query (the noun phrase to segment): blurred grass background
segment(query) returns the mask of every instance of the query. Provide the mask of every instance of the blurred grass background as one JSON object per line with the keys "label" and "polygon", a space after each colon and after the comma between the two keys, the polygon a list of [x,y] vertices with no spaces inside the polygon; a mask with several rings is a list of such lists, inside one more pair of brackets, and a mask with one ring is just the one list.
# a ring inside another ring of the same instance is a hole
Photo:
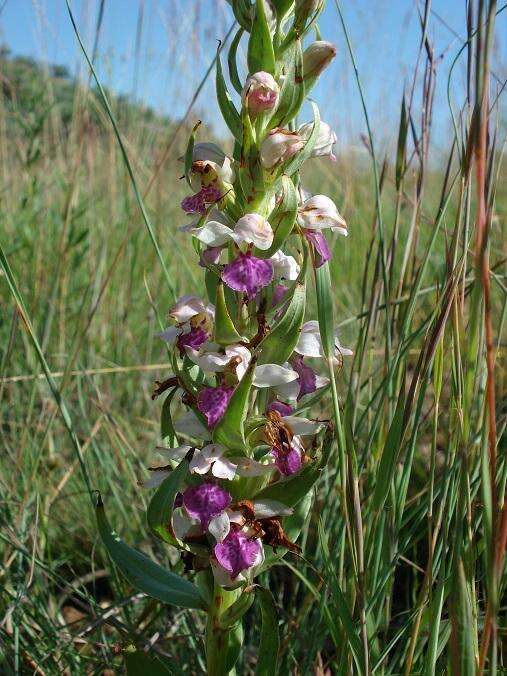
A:
{"label": "blurred grass background", "polygon": [[[23,296],[37,336],[74,421],[92,486],[103,493],[111,519],[126,540],[168,564],[172,553],[148,534],[144,518],[147,496],[139,486],[158,440],[160,403],[150,400],[154,380],[167,377],[164,350],[155,335],[172,300],[139,213],[119,148],[96,89],[74,79],[65,68],[11,55],[4,49],[0,58],[0,165],[1,241]],[[2,673],[112,673],[120,668],[122,647],[152,644],[172,659],[172,673],[200,673],[198,652],[203,626],[189,613],[164,609],[141,598],[117,576],[100,544],[84,483],[60,416],[6,284],[0,276],[0,385],[1,401],[0,532]],[[364,459],[365,485],[372,483],[392,411],[391,400],[379,430],[370,425],[376,411],[376,388],[385,386],[384,328],[378,308],[378,271],[371,262],[378,229],[368,138],[357,134],[349,146],[342,144],[336,165],[315,159],[303,174],[307,189],[332,196],[349,223],[350,238],[335,242],[332,273],[342,344],[355,346],[367,316],[373,317],[360,370],[344,367],[339,393],[355,392],[358,423],[354,431],[357,452],[368,446],[373,460]],[[198,99],[186,119],[159,114],[130,97],[107,92],[142,192],[150,185],[147,207],[177,295],[202,290],[202,276],[194,263],[192,245],[177,229],[184,221],[178,204],[185,193],[180,162],[190,127],[201,118],[211,136],[221,142],[222,128],[207,119],[206,100]],[[403,306],[433,233],[446,177],[446,159],[454,137],[440,136],[431,162],[413,150],[415,137],[432,147],[430,116],[414,117],[406,150],[413,163],[406,172],[402,189],[396,183],[396,146],[400,114],[399,110],[389,129],[372,129],[382,148],[378,157],[386,246],[397,228],[398,251],[408,253],[395,255],[389,269],[391,300]],[[427,565],[428,554],[420,512],[424,507],[432,443],[435,435],[437,470],[446,463],[447,449],[454,447],[451,373],[447,373],[440,418],[435,421],[431,386],[418,423],[403,534],[410,533],[402,545],[396,538],[397,566],[391,577],[386,624],[375,640],[396,646],[392,653],[377,649],[378,673],[403,673],[413,610],[427,607],[418,597],[421,570]],[[342,535],[333,526],[338,496],[331,473],[319,492],[316,515],[306,530],[304,555],[310,563],[296,575],[282,567],[275,569],[272,584],[283,612],[283,673],[347,673],[347,667],[321,610],[330,580],[316,532],[318,513],[339,550]],[[495,153],[490,190],[497,191],[492,216],[491,263],[494,271],[493,308],[498,353],[497,378],[500,483],[505,488],[505,376],[505,220],[507,201],[503,155],[506,119],[501,97],[495,104]],[[411,326],[415,336],[403,357],[406,375],[414,372],[428,322],[448,277],[450,247],[456,221],[461,223],[457,195],[452,195],[429,258]],[[414,81],[418,108],[431,103],[424,66]],[[255,661],[255,615],[250,622],[244,660],[246,674]],[[213,38],[223,37],[231,20],[224,3],[220,3],[221,28],[213,27]],[[348,103],[328,88],[325,105],[338,107],[346,119]],[[474,196],[469,194],[466,242],[473,226]],[[471,485],[478,479],[480,456],[468,468]],[[438,673],[448,673],[447,648],[441,650]],[[424,656],[416,650],[414,673],[423,673]],[[180,50],[205,49],[194,40],[187,45],[181,37]],[[176,24],[186,8],[175,3],[172,16]],[[469,509],[471,531],[480,530],[480,513],[475,521]],[[494,70],[505,78],[505,64],[496,60]],[[459,122],[464,137],[469,120],[464,112]],[[463,277],[472,278],[473,261],[469,261]],[[336,20],[334,40],[343,44]],[[207,52],[201,63],[211,63],[213,56]],[[291,566],[301,566],[297,559],[288,557]],[[465,102],[466,86],[457,105]],[[456,152],[450,165],[457,170]]]}

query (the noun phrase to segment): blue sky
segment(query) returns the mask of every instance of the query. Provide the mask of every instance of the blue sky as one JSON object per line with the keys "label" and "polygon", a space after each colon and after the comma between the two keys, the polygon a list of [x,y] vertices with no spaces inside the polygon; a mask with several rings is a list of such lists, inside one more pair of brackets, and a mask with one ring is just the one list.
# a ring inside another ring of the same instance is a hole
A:
{"label": "blue sky", "polygon": [[[106,0],[97,63],[101,79],[118,92],[132,94],[158,110],[177,117],[181,115],[213,56],[216,40],[224,36],[232,20],[232,13],[225,0]],[[404,82],[410,83],[420,41],[416,0],[356,0],[341,3],[358,64],[375,133],[379,140],[395,139]],[[64,0],[2,0],[0,4],[0,42],[7,45],[13,53],[33,56],[49,62],[67,65],[73,73],[84,75],[86,71],[68,16]],[[364,125],[358,94],[334,0],[329,0],[320,24],[323,37],[336,43],[339,50],[337,59],[313,92],[324,118],[336,128],[343,145],[358,144]],[[465,2],[461,0],[432,0],[433,14],[429,34],[437,55],[442,55],[438,69],[434,125],[437,139],[444,138],[450,122],[445,93],[448,68],[461,43],[444,22],[459,36],[465,36]],[[99,0],[72,0],[72,7],[88,48],[92,45]],[[211,81],[199,98],[196,113],[221,129]],[[506,59],[507,11],[498,20],[497,30],[498,40],[495,68],[503,79],[507,76]],[[459,68],[455,71],[453,92],[458,105],[462,102],[464,70]],[[137,25],[142,25],[137,56],[136,51]]]}

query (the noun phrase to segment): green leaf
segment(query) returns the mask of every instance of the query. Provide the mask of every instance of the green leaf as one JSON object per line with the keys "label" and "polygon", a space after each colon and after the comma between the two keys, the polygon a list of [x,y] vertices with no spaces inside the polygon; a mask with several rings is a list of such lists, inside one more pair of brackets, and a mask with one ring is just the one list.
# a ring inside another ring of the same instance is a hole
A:
{"label": "green leaf", "polygon": [[255,598],[255,594],[252,592],[247,592],[243,591],[236,601],[228,608],[224,612],[219,619],[220,629],[226,629],[232,627],[237,623],[250,608]]}
{"label": "green leaf", "polygon": [[315,462],[308,462],[298,474],[294,475],[270,485],[260,491],[255,495],[255,499],[265,499],[276,500],[289,507],[293,507],[310,491],[321,475],[322,470],[317,467]]}
{"label": "green leaf", "polygon": [[305,99],[305,84],[303,78],[303,54],[301,44],[301,40],[297,39],[290,46],[286,51],[284,62],[285,77],[279,95],[277,107],[271,122],[271,126],[284,126],[296,116]]}
{"label": "green leaf", "polygon": [[224,415],[214,428],[213,435],[213,442],[222,444],[229,449],[239,449],[243,450],[246,448],[244,432],[244,427],[248,412],[249,397],[252,386],[254,370],[257,362],[256,357],[252,358],[245,374],[236,388],[230,400]]}
{"label": "green leaf", "polygon": [[201,594],[195,585],[159,565],[140,552],[132,548],[120,539],[116,533],[112,530],[105,514],[103,502],[99,494],[96,509],[96,515],[99,532],[102,540],[113,561],[131,585],[151,597],[173,606],[205,610],[205,604]]}
{"label": "green leaf", "polygon": [[281,248],[292,231],[297,217],[298,199],[296,189],[293,182],[289,177],[284,175],[281,179],[281,185],[282,199],[270,215],[268,219],[274,231],[273,243],[269,249],[264,251],[256,249],[255,254],[257,257],[266,259],[271,257],[277,251]]}
{"label": "green leaf", "polygon": [[261,613],[261,633],[259,651],[256,669],[256,676],[274,676],[277,672],[277,666],[279,647],[280,642],[279,638],[278,619],[276,608],[272,594],[266,589],[261,587],[256,589],[256,594],[259,600]]}
{"label": "green leaf", "polygon": [[230,316],[226,303],[223,282],[217,284],[215,308],[214,341],[220,345],[225,346],[243,341],[242,336],[238,333]]}
{"label": "green leaf", "polygon": [[277,13],[278,19],[282,19],[291,7],[294,0],[271,0],[272,3]]}
{"label": "green leaf", "polygon": [[220,55],[217,51],[216,70],[216,88],[217,98],[220,110],[225,121],[231,132],[238,141],[241,142],[242,134],[242,125],[240,116],[228,92],[226,84],[223,76]]}
{"label": "green leaf", "polygon": [[258,348],[259,354],[259,363],[264,364],[268,363],[277,364],[285,362],[292,353],[299,339],[301,328],[304,318],[305,310],[306,290],[304,285],[298,282],[290,302],[286,310],[280,319],[267,336],[263,339]]}
{"label": "green leaf", "polygon": [[171,521],[175,497],[188,472],[189,462],[184,458],[177,467],[169,474],[158,488],[150,501],[147,511],[147,519],[150,529],[159,537],[163,540],[175,546],[179,546],[179,542],[172,533],[168,526]]}
{"label": "green leaf", "polygon": [[157,655],[151,655],[141,650],[124,650],[124,655],[126,666],[126,670],[127,676],[157,676],[167,676],[173,673],[165,659]]}
{"label": "green leaf", "polygon": [[171,412],[171,402],[175,395],[177,387],[168,393],[163,403],[161,413],[161,439],[167,439],[171,445],[175,444],[177,440],[175,431],[173,426]]}
{"label": "green leaf", "polygon": [[248,66],[250,75],[260,71],[264,71],[274,75],[275,71],[275,57],[271,35],[265,11],[264,0],[257,0],[255,16],[251,29],[251,33],[248,45]]}
{"label": "green leaf", "polygon": [[229,78],[237,93],[241,95],[243,88],[238,74],[237,65],[237,50],[244,31],[244,28],[239,28],[231,43],[228,54],[228,60]]}
{"label": "green leaf", "polygon": [[313,102],[311,102],[314,115],[314,124],[309,137],[301,151],[295,154],[291,160],[284,166],[283,173],[289,176],[293,175],[311,155],[317,139],[320,123],[320,114],[317,105]]}
{"label": "green leaf", "polygon": [[327,262],[315,270],[315,275],[319,328],[324,354],[328,360],[333,358],[335,349],[334,322],[333,300],[331,289],[331,282],[329,266]]}

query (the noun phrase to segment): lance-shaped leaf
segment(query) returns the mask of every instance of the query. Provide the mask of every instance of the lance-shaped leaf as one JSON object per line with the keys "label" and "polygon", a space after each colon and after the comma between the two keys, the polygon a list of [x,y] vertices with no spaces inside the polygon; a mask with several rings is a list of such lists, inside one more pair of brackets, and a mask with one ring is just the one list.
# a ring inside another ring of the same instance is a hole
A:
{"label": "lance-shaped leaf", "polygon": [[241,95],[242,91],[242,87],[237,68],[237,50],[244,31],[244,28],[239,28],[231,43],[228,54],[228,60],[229,78],[236,91]]}
{"label": "lance-shaped leaf", "polygon": [[264,71],[274,75],[275,71],[275,57],[271,35],[265,11],[264,0],[257,0],[254,20],[252,24],[251,33],[248,45],[248,66],[250,75],[260,71]]}
{"label": "lance-shaped leaf", "polygon": [[288,11],[293,4],[293,0],[271,0],[272,3],[277,13],[278,19],[282,19]]}
{"label": "lance-shaped leaf", "polygon": [[178,491],[188,473],[189,464],[187,460],[183,459],[177,467],[169,474],[158,488],[150,501],[147,511],[147,519],[149,527],[158,537],[172,545],[177,547],[181,546],[178,540],[174,535],[170,526],[174,505],[175,498]]}
{"label": "lance-shaped leaf", "polygon": [[286,361],[292,353],[299,339],[301,328],[303,322],[305,311],[306,290],[305,285],[298,282],[288,306],[281,318],[259,345],[259,363],[262,364],[270,363],[275,364],[280,364]]}
{"label": "lance-shaped leaf", "polygon": [[205,609],[205,602],[199,590],[194,584],[167,570],[150,559],[145,555],[129,546],[112,530],[105,514],[103,503],[99,495],[96,508],[96,515],[99,532],[102,540],[113,561],[132,586],[151,597],[168,604],[184,608]]}
{"label": "lance-shaped leaf", "polygon": [[252,386],[254,370],[256,365],[257,359],[253,357],[242,379],[236,388],[229,402],[225,413],[215,427],[213,433],[213,442],[221,444],[229,449],[244,450],[246,446],[245,442],[244,427],[248,412],[249,397]]}
{"label": "lance-shaped leaf", "polygon": [[240,116],[230,96],[224,79],[219,51],[217,52],[216,69],[216,88],[217,98],[222,115],[231,132],[238,141],[241,141],[242,133],[242,126]]}
{"label": "lance-shaped leaf", "polygon": [[255,598],[255,594],[252,592],[242,592],[238,599],[220,616],[219,620],[220,628],[225,629],[232,627],[239,621],[241,620],[244,615],[250,608]]}
{"label": "lance-shaped leaf", "polygon": [[226,303],[223,283],[217,284],[215,311],[214,341],[220,345],[225,346],[240,342],[243,339],[237,331],[231,318]]}
{"label": "lance-shaped leaf", "polygon": [[294,174],[310,156],[315,145],[318,135],[320,123],[320,114],[317,105],[313,102],[311,102],[314,115],[314,122],[312,130],[302,150],[295,154],[291,160],[284,166],[283,171],[288,177]]}
{"label": "lance-shaped leaf", "polygon": [[175,387],[166,397],[162,406],[161,417],[161,437],[164,441],[166,438],[171,445],[176,443],[177,439],[172,420],[171,409],[171,404],[177,389]]}
{"label": "lance-shaped leaf", "polygon": [[244,29],[249,32],[251,29],[252,20],[251,15],[251,4],[250,0],[227,0],[232,6],[234,15],[240,26]]}
{"label": "lance-shaped leaf", "polygon": [[278,672],[277,666],[279,647],[279,639],[278,618],[275,604],[271,593],[266,588],[257,588],[256,595],[259,600],[261,615],[261,636],[256,671],[256,676],[272,676]]}
{"label": "lance-shaped leaf", "polygon": [[317,467],[315,462],[308,462],[300,472],[268,486],[255,495],[255,500],[275,500],[282,503],[288,507],[293,507],[310,491],[321,475],[322,470]]}
{"label": "lance-shaped leaf", "polygon": [[284,175],[281,179],[281,186],[282,198],[270,215],[268,219],[274,231],[274,236],[272,246],[267,250],[255,250],[255,255],[261,258],[269,258],[281,248],[292,231],[297,217],[298,201],[297,192],[293,182],[289,177]]}

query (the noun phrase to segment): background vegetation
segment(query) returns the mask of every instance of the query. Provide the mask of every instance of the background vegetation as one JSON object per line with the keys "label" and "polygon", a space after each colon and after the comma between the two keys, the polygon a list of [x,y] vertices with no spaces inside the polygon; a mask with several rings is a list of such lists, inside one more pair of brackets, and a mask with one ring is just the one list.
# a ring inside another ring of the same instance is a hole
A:
{"label": "background vegetation", "polygon": [[[507,207],[504,159],[505,120],[501,107],[502,83],[492,79],[490,129],[483,157],[484,178],[475,179],[473,160],[480,148],[482,82],[473,64],[485,62],[487,32],[472,18],[462,57],[470,63],[445,163],[429,163],[436,58],[427,39],[422,37],[417,70],[400,107],[398,145],[384,156],[374,155],[375,129],[362,140],[364,153],[343,153],[335,164],[314,160],[306,173],[307,188],[333,196],[349,223],[350,239],[335,242],[332,275],[342,344],[355,348],[355,359],[344,364],[339,380],[348,448],[355,463],[345,480],[336,467],[318,486],[312,519],[302,536],[303,556],[287,555],[269,581],[282,617],[282,673],[355,673],[354,654],[366,650],[373,673],[477,673],[484,659],[488,674],[507,670],[504,558],[498,560],[497,534],[501,532],[507,474],[504,433],[506,422],[505,322],[507,313],[505,216]],[[166,662],[168,674],[199,673],[203,627],[199,616],[162,607],[136,593],[118,576],[100,545],[85,483],[55,398],[44,376],[24,320],[28,317],[71,417],[91,486],[102,491],[110,518],[125,539],[166,564],[180,566],[175,553],[149,536],[143,516],[148,495],[139,487],[159,437],[160,402],[151,400],[154,379],[167,377],[163,347],[155,336],[172,300],[132,192],[130,179],[97,90],[74,82],[65,69],[10,56],[4,50],[0,62],[0,240],[25,305],[13,302],[5,271],[0,279],[0,394],[1,398],[0,517],[2,673],[114,673],[122,663],[122,651],[151,646]],[[194,110],[182,121],[163,118],[148,109],[107,92],[177,295],[201,289],[202,280],[191,260],[191,243],[177,231],[183,223],[179,202],[185,193],[180,158],[197,115]],[[243,674],[255,668],[255,613],[249,619]],[[487,355],[494,361],[494,403],[488,398]],[[483,261],[488,259],[489,301],[485,312]],[[493,627],[488,651],[480,653],[488,625]],[[493,343],[487,346],[484,318],[491,320]]]}

